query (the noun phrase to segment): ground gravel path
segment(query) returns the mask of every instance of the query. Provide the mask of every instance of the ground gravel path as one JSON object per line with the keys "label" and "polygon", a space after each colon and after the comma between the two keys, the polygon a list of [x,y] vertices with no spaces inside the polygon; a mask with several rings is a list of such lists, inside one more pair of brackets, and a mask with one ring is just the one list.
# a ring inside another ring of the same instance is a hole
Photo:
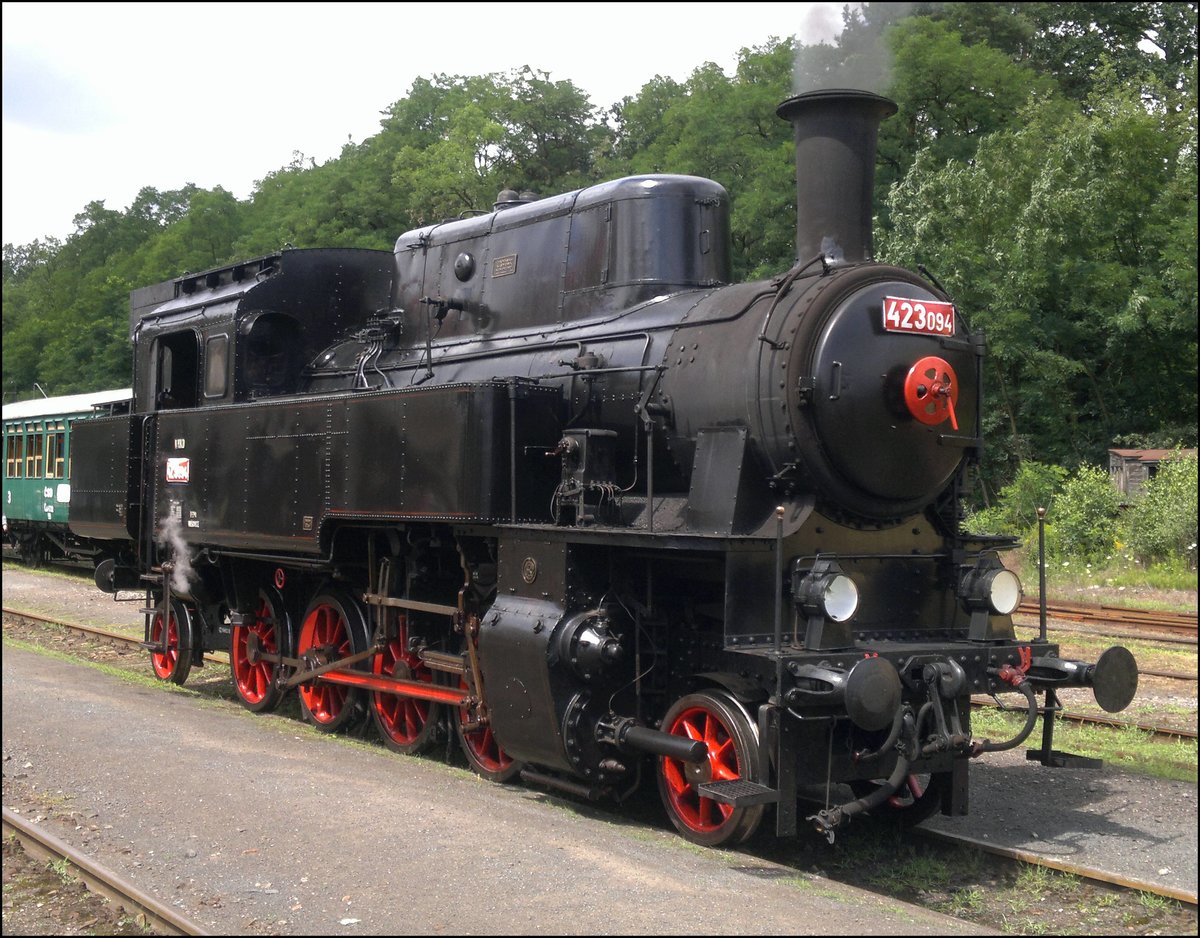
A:
{"label": "ground gravel path", "polygon": [[71,663],[9,647],[3,658],[5,805],[43,813],[61,839],[82,843],[96,860],[141,883],[215,933],[228,934],[897,934],[985,934],[979,927],[817,877],[765,878],[741,854],[692,848],[672,833],[573,808],[526,788],[493,785],[437,761],[396,756],[379,747],[314,736],[290,720],[244,714],[234,707],[123,680]]}

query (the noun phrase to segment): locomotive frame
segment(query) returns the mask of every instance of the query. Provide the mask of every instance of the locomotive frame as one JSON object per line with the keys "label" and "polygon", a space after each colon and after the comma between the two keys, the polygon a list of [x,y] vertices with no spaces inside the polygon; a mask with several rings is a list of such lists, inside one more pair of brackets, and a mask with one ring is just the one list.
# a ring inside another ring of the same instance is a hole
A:
{"label": "locomotive frame", "polygon": [[[1107,709],[1123,709],[1136,691],[1137,667],[1125,649],[1111,649],[1095,664],[1060,660],[1054,643],[1017,641],[1012,622],[1021,587],[999,558],[1013,542],[962,533],[958,505],[979,452],[984,346],[936,283],[871,259],[870,205],[876,126],[895,106],[865,92],[823,92],[790,98],[779,110],[796,128],[799,262],[772,281],[729,284],[728,195],[712,180],[664,175],[633,177],[534,202],[503,193],[493,212],[401,234],[394,251],[291,250],[146,287],[131,296],[134,413],[81,426],[71,527],[105,547],[97,584],[148,589],[145,642],[158,677],[181,683],[208,648],[229,647],[236,691],[249,710],[268,710],[296,688],[305,718],[328,733],[352,728],[368,712],[390,749],[417,753],[453,731],[473,769],[496,782],[519,778],[588,798],[627,797],[650,766],[676,829],[697,844],[738,844],[772,815],[777,835],[795,834],[802,786],[846,781],[856,794],[807,818],[826,837],[855,813],[891,811],[908,821],[967,810],[969,759],[1023,742],[1038,718],[1037,690],[1091,685]],[[1023,731],[1001,744],[971,739],[969,698],[973,692],[1022,694],[1027,717]]]}

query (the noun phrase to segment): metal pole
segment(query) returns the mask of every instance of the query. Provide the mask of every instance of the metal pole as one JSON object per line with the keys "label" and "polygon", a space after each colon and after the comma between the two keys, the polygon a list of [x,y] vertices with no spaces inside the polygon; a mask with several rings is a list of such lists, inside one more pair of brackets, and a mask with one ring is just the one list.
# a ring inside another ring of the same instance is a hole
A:
{"label": "metal pole", "polygon": [[648,518],[648,529],[652,534],[654,531],[654,455],[653,432],[654,426],[653,419],[647,414],[645,423],[646,429],[647,461],[647,496]]}
{"label": "metal pole", "polygon": [[1040,639],[1045,642],[1047,638],[1047,614],[1046,581],[1045,534],[1045,525],[1046,507],[1037,507],[1039,542],[1039,603]]}
{"label": "metal pole", "polygon": [[[1037,508],[1039,540],[1039,634],[1041,641],[1045,642],[1047,638],[1046,558],[1045,553],[1045,526],[1046,508],[1041,507]],[[1044,766],[1051,766],[1053,759],[1053,744],[1054,722],[1058,706],[1056,695],[1053,687],[1048,687],[1045,696],[1043,719],[1043,734],[1040,761]]]}
{"label": "metal pole", "polygon": [[783,671],[782,640],[783,571],[783,533],[785,509],[783,505],[776,508],[776,519],[777,523],[775,551],[775,573],[774,644],[776,660],[776,684],[775,693],[777,701],[782,701]]}
{"label": "metal pole", "polygon": [[517,520],[517,433],[516,429],[517,409],[517,386],[515,381],[509,381],[510,437],[509,441],[510,449],[510,522],[515,524]]}

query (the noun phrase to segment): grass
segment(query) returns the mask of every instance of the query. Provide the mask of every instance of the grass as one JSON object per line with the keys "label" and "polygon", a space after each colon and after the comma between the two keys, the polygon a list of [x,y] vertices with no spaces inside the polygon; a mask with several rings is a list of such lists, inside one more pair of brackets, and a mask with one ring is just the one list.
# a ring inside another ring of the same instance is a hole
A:
{"label": "grass", "polygon": [[63,858],[56,860],[51,860],[47,862],[48,869],[56,875],[64,885],[70,885],[75,879],[71,862],[67,858]]}
{"label": "grass", "polygon": [[[1091,758],[1099,758],[1126,771],[1159,778],[1197,783],[1197,741],[1184,739],[1162,739],[1135,727],[1119,728],[1075,723],[1063,720],[1055,724],[1055,748]],[[996,739],[1011,738],[1023,724],[1023,719],[1001,711],[982,709],[972,713],[972,731],[975,736]]]}
{"label": "grass", "polygon": [[[1046,573],[1048,598],[1069,601],[1096,602],[1133,608],[1186,612],[1197,612],[1198,572],[1183,561],[1144,567],[1137,564],[1128,556],[1116,554],[1102,562],[1091,563],[1080,560],[1047,560]],[[1021,550],[1005,555],[1004,563],[1020,575],[1028,598],[1038,594],[1038,571],[1036,554],[1031,557]]]}
{"label": "grass", "polygon": [[[1186,592],[1196,593],[1198,587],[1196,570],[1188,568],[1186,564],[1157,565],[1148,568],[1139,566],[1128,557],[1115,557],[1103,563],[1089,563],[1085,561],[1067,561],[1047,562],[1048,587],[1064,591],[1078,591],[1094,588],[1105,588],[1133,594],[1130,598],[1131,603],[1137,599],[1137,594],[1149,591]],[[1036,576],[1036,566],[1031,570]]]}

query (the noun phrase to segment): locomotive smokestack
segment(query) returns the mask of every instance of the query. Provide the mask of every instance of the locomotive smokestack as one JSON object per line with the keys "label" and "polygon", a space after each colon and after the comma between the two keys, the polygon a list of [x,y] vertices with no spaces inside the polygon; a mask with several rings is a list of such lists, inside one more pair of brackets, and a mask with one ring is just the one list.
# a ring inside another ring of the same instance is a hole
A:
{"label": "locomotive smokestack", "polygon": [[878,124],[897,111],[896,103],[873,93],[855,90],[822,90],[796,95],[778,106],[777,115],[793,124],[796,147],[797,210],[797,261],[804,261],[820,253],[833,263],[855,263],[873,259],[872,217],[874,174]]}

